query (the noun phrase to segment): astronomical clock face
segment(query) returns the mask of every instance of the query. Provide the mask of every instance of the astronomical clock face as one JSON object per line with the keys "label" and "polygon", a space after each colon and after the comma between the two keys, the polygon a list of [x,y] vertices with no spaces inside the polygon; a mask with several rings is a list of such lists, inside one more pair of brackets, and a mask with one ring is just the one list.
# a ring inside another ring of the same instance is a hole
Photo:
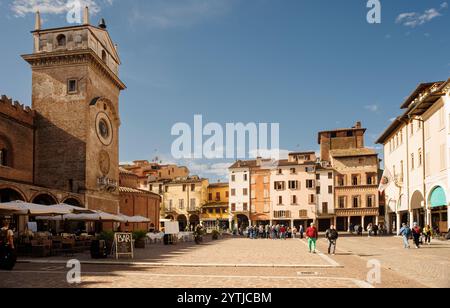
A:
{"label": "astronomical clock face", "polygon": [[112,143],[113,137],[113,130],[111,121],[105,113],[102,112],[97,115],[96,120],[96,132],[99,139],[102,143],[103,145],[108,146]]}
{"label": "astronomical clock face", "polygon": [[102,150],[99,155],[99,165],[100,169],[104,176],[105,176],[109,173],[110,169],[110,158],[107,152]]}

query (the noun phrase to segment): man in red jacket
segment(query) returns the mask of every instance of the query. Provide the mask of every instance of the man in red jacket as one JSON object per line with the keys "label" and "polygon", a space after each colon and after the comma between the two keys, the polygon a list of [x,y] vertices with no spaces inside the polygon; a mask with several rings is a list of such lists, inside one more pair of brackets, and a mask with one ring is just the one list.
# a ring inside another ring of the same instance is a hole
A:
{"label": "man in red jacket", "polygon": [[316,228],[312,222],[309,228],[308,228],[306,232],[306,236],[308,240],[309,253],[316,253],[316,244],[318,237],[318,232]]}

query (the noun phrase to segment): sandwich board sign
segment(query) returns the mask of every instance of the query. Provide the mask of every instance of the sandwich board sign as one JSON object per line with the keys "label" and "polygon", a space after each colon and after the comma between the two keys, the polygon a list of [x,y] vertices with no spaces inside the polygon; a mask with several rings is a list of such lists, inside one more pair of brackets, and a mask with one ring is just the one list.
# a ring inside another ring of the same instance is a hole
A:
{"label": "sandwich board sign", "polygon": [[134,256],[133,237],[131,233],[115,233],[113,248],[115,252],[116,259],[118,259],[122,256],[127,256],[132,258],[133,260]]}
{"label": "sandwich board sign", "polygon": [[165,231],[164,233],[168,235],[176,235],[180,233],[179,226],[179,222],[177,221],[173,222],[165,222],[164,225]]}

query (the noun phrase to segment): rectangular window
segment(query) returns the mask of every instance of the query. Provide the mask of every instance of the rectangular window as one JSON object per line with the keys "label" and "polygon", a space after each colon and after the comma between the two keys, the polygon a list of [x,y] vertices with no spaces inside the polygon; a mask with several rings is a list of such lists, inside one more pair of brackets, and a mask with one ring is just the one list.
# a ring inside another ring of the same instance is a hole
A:
{"label": "rectangular window", "polygon": [[209,193],[208,200],[211,201],[213,200],[213,194],[211,193]]}
{"label": "rectangular window", "polygon": [[195,184],[191,184],[191,191],[194,192],[195,190],[196,185]]}
{"label": "rectangular window", "polygon": [[315,195],[311,194],[309,196],[309,204],[315,204],[315,197],[316,199]]}
{"label": "rectangular window", "polygon": [[236,211],[236,205],[237,204],[233,203],[231,205],[231,211],[234,212]]}
{"label": "rectangular window", "polygon": [[313,180],[306,180],[306,188],[311,189],[315,188],[315,181]]}
{"label": "rectangular window", "polygon": [[360,206],[360,197],[358,196],[356,196],[352,198],[353,202],[353,208],[359,208]]}
{"label": "rectangular window", "polygon": [[352,185],[354,186],[358,186],[359,184],[359,176],[357,175],[352,175]]}
{"label": "rectangular window", "polygon": [[318,186],[316,188],[316,194],[320,194],[321,192],[321,188],[322,187]]}
{"label": "rectangular window", "polygon": [[333,194],[333,186],[328,186],[328,192],[329,194]]}
{"label": "rectangular window", "polygon": [[323,203],[322,204],[322,213],[324,214],[328,214],[328,204],[329,203],[325,202]]}
{"label": "rectangular window", "polygon": [[226,191],[226,198],[229,198],[229,191]]}
{"label": "rectangular window", "polygon": [[338,185],[338,186],[342,187],[345,186],[345,177],[344,175],[340,175],[340,177],[339,175],[337,179]]}
{"label": "rectangular window", "polygon": [[298,181],[289,181],[289,189],[293,190],[297,190],[298,188]]}
{"label": "rectangular window", "polygon": [[296,168],[291,168],[290,171],[291,174],[296,174]]}
{"label": "rectangular window", "polygon": [[316,174],[316,180],[319,181],[320,179],[320,174]]}
{"label": "rectangular window", "polygon": [[243,189],[243,194],[244,196],[248,196],[248,189],[246,188]]}
{"label": "rectangular window", "polygon": [[234,182],[235,182],[236,178],[236,176],[234,175],[231,176],[231,181]]}
{"label": "rectangular window", "polygon": [[220,192],[216,192],[216,201],[220,201],[221,199]]}
{"label": "rectangular window", "polygon": [[330,172],[328,174],[328,179],[331,179],[329,180],[333,179],[333,174],[334,173]]}
{"label": "rectangular window", "polygon": [[283,181],[276,181],[278,182],[274,182],[274,189],[279,191],[281,190],[285,190],[285,182]]}
{"label": "rectangular window", "polygon": [[183,192],[186,192],[187,188],[187,185],[185,184],[183,184],[182,187]]}
{"label": "rectangular window", "polygon": [[307,210],[300,210],[299,212],[299,216],[303,218],[305,218],[309,215],[308,214]]}
{"label": "rectangular window", "polygon": [[338,200],[339,208],[342,209],[346,208],[346,197],[344,196],[340,196]]}
{"label": "rectangular window", "polygon": [[280,196],[278,198],[278,205],[282,205],[283,203],[283,198],[284,197]]}
{"label": "rectangular window", "polygon": [[169,191],[169,187],[167,186],[165,186],[165,192],[168,193]]}
{"label": "rectangular window", "polygon": [[418,152],[418,165],[419,167],[422,166],[423,162],[423,155],[421,147]]}
{"label": "rectangular window", "polygon": [[68,94],[73,94],[78,93],[78,83],[76,79],[69,79],[67,84],[67,88]]}
{"label": "rectangular window", "polygon": [[190,201],[190,207],[193,212],[196,208],[196,199],[194,198],[193,197]]}
{"label": "rectangular window", "polygon": [[184,199],[179,199],[179,209],[182,210],[184,209]]}
{"label": "rectangular window", "polygon": [[371,195],[367,197],[367,207],[371,208],[375,206],[375,196]]}
{"label": "rectangular window", "polygon": [[248,181],[248,174],[244,174],[243,177],[243,179],[245,182]]}
{"label": "rectangular window", "polygon": [[231,189],[231,196],[236,196],[236,189]]}
{"label": "rectangular window", "polygon": [[243,211],[248,211],[248,203],[243,203]]}
{"label": "rectangular window", "polygon": [[292,197],[292,205],[297,205],[297,197],[298,196],[294,195]]}

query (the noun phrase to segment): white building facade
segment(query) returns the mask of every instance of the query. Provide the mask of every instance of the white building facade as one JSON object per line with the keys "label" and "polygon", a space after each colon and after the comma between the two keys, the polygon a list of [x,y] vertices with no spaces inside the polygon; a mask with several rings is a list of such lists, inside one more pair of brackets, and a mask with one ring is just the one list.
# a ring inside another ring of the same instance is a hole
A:
{"label": "white building facade", "polygon": [[386,205],[386,221],[392,231],[398,231],[402,223],[412,224],[416,222],[423,226],[428,225],[442,233],[447,232],[449,224],[450,176],[450,168],[449,164],[450,156],[450,81],[420,84],[402,105],[404,113],[391,124],[376,143],[384,145],[385,178],[381,181],[388,184],[385,189]]}

